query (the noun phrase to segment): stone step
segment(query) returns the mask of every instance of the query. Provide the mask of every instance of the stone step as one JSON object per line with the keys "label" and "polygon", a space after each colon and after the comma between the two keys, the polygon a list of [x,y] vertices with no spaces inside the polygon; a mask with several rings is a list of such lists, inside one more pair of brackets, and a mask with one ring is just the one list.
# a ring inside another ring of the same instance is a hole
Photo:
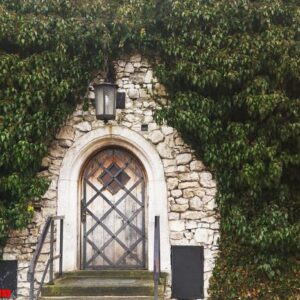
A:
{"label": "stone step", "polygon": [[[147,279],[153,279],[153,272],[150,272],[146,270],[81,270],[79,271],[65,272],[62,277],[88,277],[107,278],[126,278]],[[161,273],[161,278],[166,278],[167,274],[163,273]]]}
{"label": "stone step", "polygon": [[[58,297],[42,297],[38,299],[42,300],[128,300],[128,296],[62,296]],[[130,299],[133,300],[153,300],[153,296],[131,296]],[[159,300],[163,300],[162,296],[161,298],[160,296]]]}
{"label": "stone step", "polygon": [[[54,284],[45,285],[42,289],[42,297],[49,296],[152,296],[154,292],[153,280],[130,278],[113,278],[105,278],[82,276],[77,277],[75,276],[67,276],[55,280]],[[164,285],[159,285],[159,293],[162,297],[164,290]]]}

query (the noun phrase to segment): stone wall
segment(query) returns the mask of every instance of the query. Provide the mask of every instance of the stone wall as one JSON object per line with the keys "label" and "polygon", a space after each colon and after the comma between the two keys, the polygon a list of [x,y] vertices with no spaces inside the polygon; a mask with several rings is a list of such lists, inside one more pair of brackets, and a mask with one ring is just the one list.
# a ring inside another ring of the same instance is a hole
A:
{"label": "stone wall", "polygon": [[[124,126],[140,134],[147,140],[153,144],[160,156],[164,167],[168,190],[168,207],[170,238],[171,245],[203,245],[205,260],[204,266],[205,288],[205,296],[207,296],[208,281],[211,274],[218,249],[219,226],[218,217],[215,211],[215,204],[216,184],[211,174],[201,161],[197,160],[193,151],[189,146],[185,144],[176,130],[166,125],[158,125],[153,118],[154,110],[160,105],[153,99],[158,99],[162,103],[166,103],[166,93],[164,87],[154,78],[152,69],[148,62],[138,54],[118,60],[115,64],[117,82],[120,91],[124,91],[126,95],[126,108],[117,110],[117,119],[107,123],[113,126]],[[4,253],[4,259],[17,259],[19,263],[19,299],[28,299],[28,286],[26,275],[28,265],[33,253],[41,227],[49,215],[55,215],[57,207],[57,185],[60,169],[64,155],[77,139],[90,131],[106,125],[101,121],[96,119],[94,106],[90,104],[88,110],[83,110],[80,104],[66,122],[51,145],[48,156],[44,158],[42,164],[45,169],[40,175],[48,178],[51,182],[48,190],[42,198],[36,202],[34,221],[28,228],[18,232],[12,232]],[[38,270],[42,269],[43,263],[47,258],[48,245],[46,245]],[[147,131],[141,131],[141,124],[149,125]],[[94,94],[91,88],[88,98],[93,99]],[[166,293],[166,299],[170,297],[170,286]]]}

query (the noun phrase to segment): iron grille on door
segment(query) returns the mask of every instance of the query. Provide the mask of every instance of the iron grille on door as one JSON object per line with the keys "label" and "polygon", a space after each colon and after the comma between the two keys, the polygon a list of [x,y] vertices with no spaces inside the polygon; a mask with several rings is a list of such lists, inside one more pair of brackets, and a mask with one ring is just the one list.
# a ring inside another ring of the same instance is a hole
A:
{"label": "iron grille on door", "polygon": [[111,148],[103,150],[95,155],[89,162],[84,170],[83,179],[83,196],[81,204],[81,215],[83,227],[82,260],[83,268],[88,269],[111,268],[145,268],[145,209],[144,205],[145,199],[145,182],[143,169],[139,161],[125,150],[117,148]]}

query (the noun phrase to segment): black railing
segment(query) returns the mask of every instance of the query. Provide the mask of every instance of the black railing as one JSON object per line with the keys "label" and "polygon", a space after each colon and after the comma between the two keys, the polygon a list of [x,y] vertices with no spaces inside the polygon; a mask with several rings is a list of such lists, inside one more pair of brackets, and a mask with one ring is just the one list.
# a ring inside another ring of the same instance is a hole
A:
{"label": "black railing", "polygon": [[155,221],[154,240],[154,267],[153,271],[154,281],[154,299],[157,300],[158,300],[158,291],[160,276],[161,267],[160,264],[161,263],[160,258],[160,218],[159,216],[155,216]]}
{"label": "black railing", "polygon": [[[35,252],[30,264],[27,276],[29,277],[27,279],[30,283],[30,287],[29,300],[36,300],[39,296],[47,274],[49,268],[49,283],[53,282],[54,278],[54,266],[53,264],[54,260],[59,259],[59,265],[58,276],[62,275],[63,250],[63,226],[64,216],[54,216],[52,217],[48,217],[44,227],[40,236],[38,242]],[[36,282],[40,285],[39,286],[35,295],[35,272],[36,266],[48,233],[50,228],[50,249],[49,258],[45,266],[45,268],[41,278],[40,282]],[[56,220],[60,220],[59,233],[60,242],[59,245],[59,253],[54,257],[54,244],[56,240],[54,237],[54,223]]]}

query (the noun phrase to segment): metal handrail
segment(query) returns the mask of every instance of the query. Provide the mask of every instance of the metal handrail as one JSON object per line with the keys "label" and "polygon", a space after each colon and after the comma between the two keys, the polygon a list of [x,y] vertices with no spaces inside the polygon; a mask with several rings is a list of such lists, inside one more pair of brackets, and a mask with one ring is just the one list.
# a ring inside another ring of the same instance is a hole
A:
{"label": "metal handrail", "polygon": [[[54,278],[54,271],[53,264],[54,260],[59,259],[59,269],[58,276],[62,275],[63,248],[63,232],[64,216],[52,216],[47,218],[45,225],[39,238],[37,246],[33,257],[30,263],[29,269],[27,275],[27,279],[30,283],[29,300],[33,300],[38,299],[48,270],[49,268],[49,283],[53,282]],[[44,244],[48,233],[50,228],[50,254],[49,252],[50,257],[47,262],[36,294],[36,296],[34,292],[35,282],[35,272],[36,266]],[[54,241],[55,243],[54,234],[54,221],[60,220],[60,235],[59,254],[54,257]]]}
{"label": "metal handrail", "polygon": [[160,218],[159,216],[155,216],[155,221],[154,240],[154,268],[153,272],[154,280],[154,299],[157,300],[158,300],[158,288],[159,284],[161,267],[160,250]]}

